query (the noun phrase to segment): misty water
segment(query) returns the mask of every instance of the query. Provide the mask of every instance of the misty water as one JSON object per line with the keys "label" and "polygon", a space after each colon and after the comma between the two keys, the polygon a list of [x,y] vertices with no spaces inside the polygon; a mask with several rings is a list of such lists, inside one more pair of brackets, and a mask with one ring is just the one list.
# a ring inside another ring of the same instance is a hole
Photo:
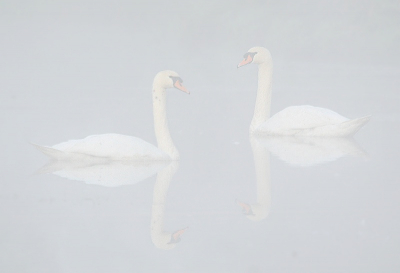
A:
{"label": "misty water", "polygon": [[[400,219],[399,139],[400,127],[400,4],[396,1],[334,1],[330,3],[303,1],[209,1],[193,3],[175,1],[147,3],[72,1],[49,2],[37,1],[22,2],[4,1],[0,2],[0,119],[1,123],[0,216],[0,272],[397,272],[400,268]],[[156,73],[165,69],[177,70],[190,95],[175,89],[167,89],[167,117],[172,138],[181,155],[178,163],[137,166],[116,162],[96,164],[52,162],[30,143],[51,145],[96,134],[115,133],[139,137],[155,145],[152,105],[152,82]],[[249,127],[253,114],[257,88],[257,68],[255,64],[236,69],[247,50],[256,44],[270,49],[274,63],[271,114],[293,105],[313,105],[333,110],[350,119],[370,115],[371,119],[352,139],[309,139],[301,141],[284,138],[249,138]]]}

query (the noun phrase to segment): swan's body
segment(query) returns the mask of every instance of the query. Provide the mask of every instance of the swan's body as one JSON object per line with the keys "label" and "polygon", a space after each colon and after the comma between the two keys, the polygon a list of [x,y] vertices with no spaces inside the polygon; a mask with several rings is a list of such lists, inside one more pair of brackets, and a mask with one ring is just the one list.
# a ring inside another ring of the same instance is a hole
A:
{"label": "swan's body", "polygon": [[[95,135],[89,136],[83,139],[75,140],[71,140],[57,144],[47,149],[41,149],[43,153],[52,157],[55,157],[59,159],[65,159],[77,157],[95,157],[106,158],[112,160],[135,160],[142,161],[167,160],[171,158],[165,152],[153,145],[139,138],[125,135],[115,134],[103,134],[101,135]],[[36,147],[40,149],[40,145]]]}
{"label": "swan's body", "polygon": [[357,132],[365,123],[369,121],[369,116],[351,120],[342,116],[331,110],[323,108],[306,105],[302,106],[293,106],[286,108],[270,117],[271,93],[271,85],[273,65],[271,56],[268,50],[262,47],[255,47],[250,49],[245,55],[245,59],[237,66],[239,67],[250,63],[254,63],[258,64],[258,88],[255,108],[253,118],[250,127],[251,134],[268,135],[299,136],[337,137],[350,136]]}
{"label": "swan's body", "polygon": [[154,124],[158,147],[155,146],[139,138],[135,137],[117,134],[106,134],[89,136],[83,139],[67,141],[50,147],[35,145],[44,153],[54,159],[61,160],[95,160],[92,158],[99,158],[111,160],[148,161],[173,160],[179,160],[179,153],[173,142],[169,132],[166,115],[166,88],[175,87],[183,91],[188,92],[181,84],[182,81],[176,72],[167,70],[159,72],[155,77],[153,84],[153,106]]}
{"label": "swan's body", "polygon": [[364,117],[350,120],[331,110],[324,108],[317,107],[306,105],[301,106],[294,106],[288,107],[277,113],[265,122],[259,125],[259,127],[255,130],[260,134],[291,136],[313,136],[336,137],[350,136],[357,132],[365,123],[369,121],[370,117]]}

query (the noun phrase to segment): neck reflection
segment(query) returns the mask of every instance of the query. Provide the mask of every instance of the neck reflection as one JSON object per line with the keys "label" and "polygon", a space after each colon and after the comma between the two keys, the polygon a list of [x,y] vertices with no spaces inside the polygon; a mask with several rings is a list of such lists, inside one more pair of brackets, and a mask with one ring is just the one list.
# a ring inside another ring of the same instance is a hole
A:
{"label": "neck reflection", "polygon": [[249,220],[258,221],[265,219],[269,215],[271,204],[271,195],[270,186],[271,182],[270,157],[270,152],[289,165],[301,167],[308,167],[335,161],[342,157],[349,156],[366,157],[367,153],[351,138],[330,138],[308,137],[265,137],[255,136],[251,134],[250,139],[254,160],[257,189],[257,201],[253,204],[249,204],[239,201],[236,202],[243,208],[243,213]]}
{"label": "neck reflection", "polygon": [[168,250],[173,249],[180,240],[180,236],[184,233],[187,228],[180,229],[173,232],[167,232],[163,230],[164,222],[164,215],[167,196],[168,189],[173,176],[177,171],[179,167],[179,161],[172,161],[169,166],[160,171],[157,175],[156,184],[155,182],[153,193],[153,200],[151,222],[151,238],[153,243],[156,247],[161,249]]}

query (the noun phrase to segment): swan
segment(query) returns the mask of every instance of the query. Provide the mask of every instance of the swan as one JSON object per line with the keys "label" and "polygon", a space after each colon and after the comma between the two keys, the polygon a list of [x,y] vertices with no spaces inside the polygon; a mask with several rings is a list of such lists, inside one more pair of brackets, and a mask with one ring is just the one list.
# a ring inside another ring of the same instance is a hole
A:
{"label": "swan", "polygon": [[253,118],[250,127],[250,132],[254,134],[264,135],[305,136],[330,137],[341,137],[350,136],[357,132],[363,125],[369,121],[370,116],[367,116],[355,119],[348,119],[331,110],[323,108],[306,105],[300,106],[290,106],[270,117],[271,93],[271,85],[273,64],[270,52],[265,47],[252,47],[244,56],[244,60],[238,64],[238,68],[247,64],[253,63],[258,64],[258,88]]}
{"label": "swan", "polygon": [[168,127],[166,115],[166,89],[174,87],[189,94],[188,90],[182,85],[182,80],[176,72],[169,70],[165,70],[156,74],[153,83],[153,93],[152,91],[154,124],[155,131],[158,147],[155,146],[141,139],[136,137],[110,133],[112,134],[91,135],[83,139],[75,140],[71,140],[57,144],[51,147],[32,144],[45,154],[54,159],[66,161],[71,160],[94,162],[108,160],[113,160],[146,161],[179,160],[179,153],[172,140]]}

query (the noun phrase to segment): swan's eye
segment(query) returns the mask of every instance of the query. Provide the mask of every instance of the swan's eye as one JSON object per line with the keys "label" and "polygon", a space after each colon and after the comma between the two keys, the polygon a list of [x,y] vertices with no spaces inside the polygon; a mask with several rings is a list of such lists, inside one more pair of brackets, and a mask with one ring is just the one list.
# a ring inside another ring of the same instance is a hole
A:
{"label": "swan's eye", "polygon": [[179,77],[169,76],[173,81],[174,85],[176,81],[179,81],[181,83],[184,81]]}
{"label": "swan's eye", "polygon": [[249,55],[253,60],[254,56],[258,53],[256,52],[246,52],[248,53],[244,54],[244,57],[243,55],[244,59],[248,59],[247,58]]}

